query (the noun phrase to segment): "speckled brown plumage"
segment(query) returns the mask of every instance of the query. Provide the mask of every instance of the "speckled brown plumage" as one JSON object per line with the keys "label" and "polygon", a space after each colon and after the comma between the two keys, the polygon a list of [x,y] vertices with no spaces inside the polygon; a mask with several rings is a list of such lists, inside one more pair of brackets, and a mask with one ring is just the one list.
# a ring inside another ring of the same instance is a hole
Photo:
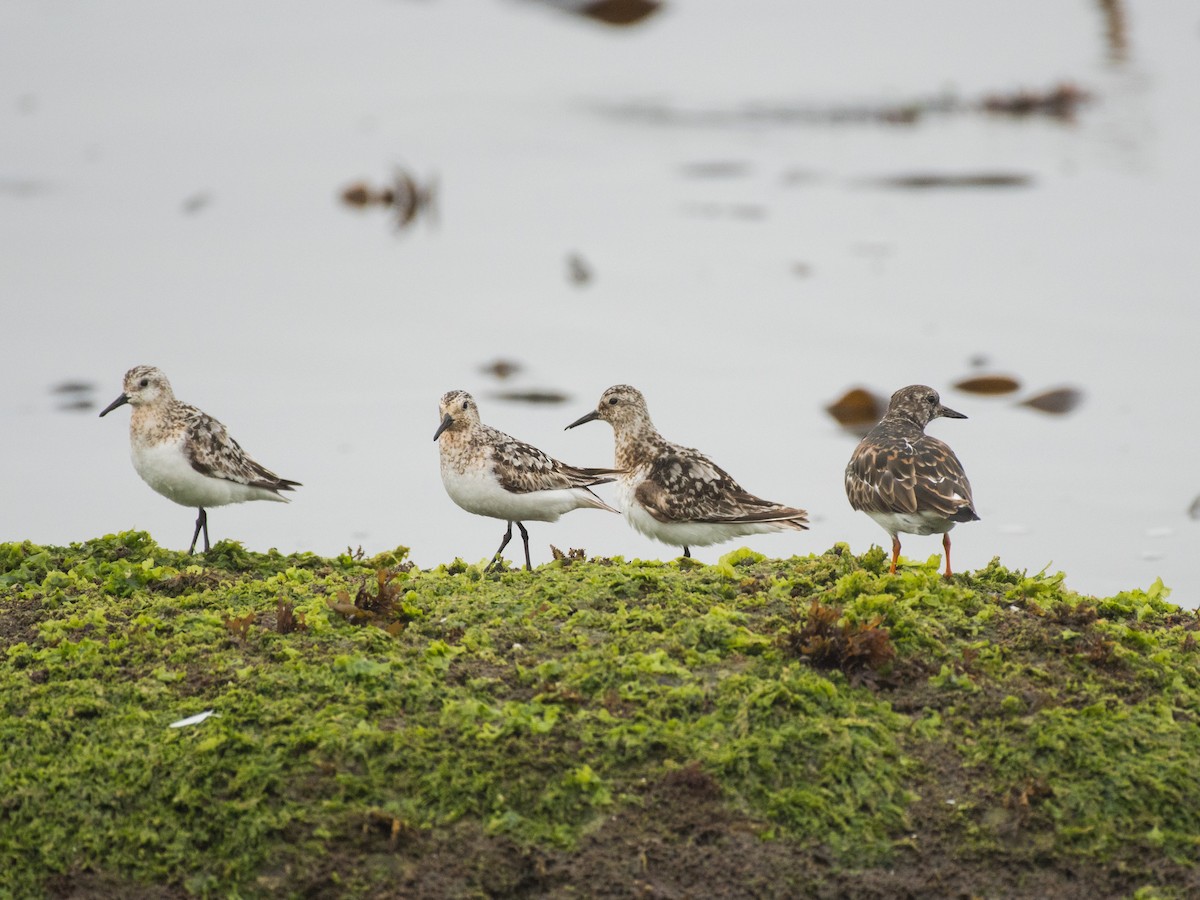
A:
{"label": "speckled brown plumage", "polygon": [[180,504],[199,510],[189,554],[194,551],[199,534],[203,531],[205,552],[209,549],[206,508],[254,500],[287,501],[279,492],[295,490],[301,483],[281,478],[248,456],[220,422],[198,409],[176,399],[164,372],[151,366],[135,366],[124,377],[122,394],[99,414],[103,417],[121,405],[131,404],[130,433],[131,458],[139,475],[157,492]]}
{"label": "speckled brown plumage", "polygon": [[247,455],[235,439],[231,437],[223,424],[195,407],[176,401],[174,412],[181,419],[184,431],[184,451],[190,464],[197,472],[210,477],[223,479],[276,492],[294,490],[300,483],[282,478]]}
{"label": "speckled brown plumage", "polygon": [[936,391],[924,385],[912,385],[895,392],[883,418],[857,446],[845,470],[845,490],[852,507],[874,517],[893,537],[893,572],[899,552],[898,532],[920,534],[943,533],[947,559],[946,574],[950,576],[948,531],[957,523],[977,520],[971,487],[963,467],[952,449],[945,442],[924,433],[925,426],[935,417],[967,418],[942,405]]}
{"label": "speckled brown plumage", "polygon": [[596,409],[575,421],[569,428],[597,419],[609,422],[614,429],[616,466],[622,471],[618,478],[623,513],[633,528],[658,540],[683,547],[685,556],[690,554],[689,545],[703,546],[747,534],[789,529],[806,530],[807,514],[804,510],[765,500],[746,491],[734,478],[700,451],[664,440],[653,425],[642,393],[628,385],[615,385],[604,392]]}
{"label": "speckled brown plumage", "polygon": [[459,390],[446,393],[439,403],[442,420],[433,437],[439,442],[443,484],[452,500],[466,511],[508,521],[508,530],[492,561],[495,565],[511,537],[513,523],[518,525],[525,545],[526,567],[531,569],[528,535],[522,523],[526,521],[556,521],[563,513],[580,508],[593,508],[616,512],[590,489],[613,481],[616,470],[570,466],[533,447],[481,422],[476,403],[469,393]]}

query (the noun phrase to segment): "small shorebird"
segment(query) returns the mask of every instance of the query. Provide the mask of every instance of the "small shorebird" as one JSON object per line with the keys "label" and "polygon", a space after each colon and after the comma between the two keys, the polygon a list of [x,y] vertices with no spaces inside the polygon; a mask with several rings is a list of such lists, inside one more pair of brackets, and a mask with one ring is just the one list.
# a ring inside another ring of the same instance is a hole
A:
{"label": "small shorebird", "polygon": [[973,508],[972,490],[962,465],[948,444],[924,433],[925,426],[936,417],[963,419],[968,417],[942,405],[938,393],[925,385],[911,385],[894,392],[883,419],[860,441],[845,470],[845,489],[853,509],[866,512],[892,536],[891,574],[895,572],[900,551],[899,532],[921,535],[943,533],[947,579],[951,577],[949,532],[957,523],[979,520]]}
{"label": "small shorebird", "polygon": [[178,504],[199,509],[189,553],[194,553],[198,537],[203,529],[205,553],[210,550],[206,508],[254,500],[289,501],[278,492],[294,490],[300,483],[280,478],[250,458],[220,422],[196,408],[176,399],[165,373],[152,366],[136,366],[124,374],[123,393],[100,413],[101,417],[127,403],[133,407],[130,423],[131,459],[138,474],[154,490]]}
{"label": "small shorebird", "polygon": [[727,473],[699,451],[668,442],[654,428],[642,393],[629,385],[616,385],[604,391],[597,408],[568,425],[568,429],[598,419],[609,422],[614,431],[620,503],[625,518],[635,530],[669,545],[682,547],[684,557],[690,557],[690,546],[705,546],[745,535],[786,530],[807,530],[807,511],[785,506],[749,494]]}
{"label": "small shorebird", "polygon": [[514,521],[519,529],[524,543],[526,569],[532,571],[528,536],[523,521],[554,522],[564,513],[581,508],[594,508],[618,513],[589,489],[594,486],[612,482],[616,470],[599,468],[578,468],[562,463],[539,450],[481,422],[474,398],[466,391],[456,390],[444,394],[438,406],[443,418],[433,438],[439,442],[441,476],[448,495],[460,507],[471,513],[507,521],[507,531],[488,568],[499,563],[501,554],[511,539]]}

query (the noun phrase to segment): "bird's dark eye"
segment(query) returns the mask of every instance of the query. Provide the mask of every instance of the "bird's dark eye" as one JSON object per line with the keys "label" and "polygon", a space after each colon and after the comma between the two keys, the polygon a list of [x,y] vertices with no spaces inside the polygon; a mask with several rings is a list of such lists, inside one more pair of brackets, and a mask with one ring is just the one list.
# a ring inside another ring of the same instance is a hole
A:
{"label": "bird's dark eye", "polygon": [[930,395],[925,399],[931,404],[937,403],[937,397],[934,395]]}
{"label": "bird's dark eye", "polygon": [[464,411],[468,409],[470,404],[469,401],[464,401],[462,405],[462,408]]}
{"label": "bird's dark eye", "polygon": [[139,386],[142,388],[148,387],[149,383],[149,378],[142,378],[139,382]]}
{"label": "bird's dark eye", "polygon": [[619,402],[617,397],[613,397],[608,400],[609,405],[615,405]]}

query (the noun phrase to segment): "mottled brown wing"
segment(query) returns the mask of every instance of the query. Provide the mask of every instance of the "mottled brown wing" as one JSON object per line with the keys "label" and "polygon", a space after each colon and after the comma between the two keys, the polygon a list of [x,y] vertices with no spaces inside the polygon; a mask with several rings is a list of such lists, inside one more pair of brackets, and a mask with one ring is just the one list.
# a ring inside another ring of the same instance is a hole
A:
{"label": "mottled brown wing", "polygon": [[965,518],[963,513],[970,512],[974,518],[972,490],[963,467],[952,449],[947,444],[926,434],[915,444],[915,488],[917,508],[922,511],[931,510],[950,518]]}
{"label": "mottled brown wing", "polygon": [[281,478],[249,457],[229,434],[223,424],[194,407],[186,407],[187,436],[183,449],[193,469],[207,476],[271,490],[291,490],[300,483]]}
{"label": "mottled brown wing", "polygon": [[870,435],[856,449],[845,471],[846,493],[854,510],[870,512],[912,513],[929,511],[950,517],[972,506],[970,486],[961,465],[951,449],[938,439],[923,435],[915,439],[882,439],[876,435]]}
{"label": "mottled brown wing", "polygon": [[749,494],[726,472],[707,458],[690,449],[679,453],[668,451],[657,456],[635,492],[635,498],[656,519],[663,522],[744,523],[790,519],[807,520],[805,511],[780,505]]}
{"label": "mottled brown wing", "polygon": [[563,463],[536,448],[493,429],[493,459],[494,471],[502,486],[508,490],[517,493],[591,486],[612,482],[614,478],[605,476],[615,475],[617,470],[599,469],[581,469]]}

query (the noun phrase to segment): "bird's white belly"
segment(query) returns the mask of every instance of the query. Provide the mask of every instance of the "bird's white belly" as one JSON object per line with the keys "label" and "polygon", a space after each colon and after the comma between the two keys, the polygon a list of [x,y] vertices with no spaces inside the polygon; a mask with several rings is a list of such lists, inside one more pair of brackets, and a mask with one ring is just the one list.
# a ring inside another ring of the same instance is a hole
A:
{"label": "bird's white belly", "polygon": [[899,532],[920,535],[949,532],[956,523],[949,519],[934,513],[923,513],[867,512],[871,517],[890,534],[894,536]]}
{"label": "bird's white belly", "polygon": [[574,488],[515,493],[506,490],[489,471],[481,469],[469,469],[463,473],[445,465],[442,469],[442,478],[447,493],[455,503],[466,511],[479,515],[510,521],[556,521],[562,514],[581,507],[595,505],[594,498],[583,489]]}
{"label": "bird's white belly", "polygon": [[179,504],[193,508],[208,508],[257,499],[267,499],[281,501],[285,499],[267,490],[204,475],[193,468],[186,457],[181,440],[150,445],[134,443],[131,448],[131,458],[135,469],[143,480],[158,493]]}

